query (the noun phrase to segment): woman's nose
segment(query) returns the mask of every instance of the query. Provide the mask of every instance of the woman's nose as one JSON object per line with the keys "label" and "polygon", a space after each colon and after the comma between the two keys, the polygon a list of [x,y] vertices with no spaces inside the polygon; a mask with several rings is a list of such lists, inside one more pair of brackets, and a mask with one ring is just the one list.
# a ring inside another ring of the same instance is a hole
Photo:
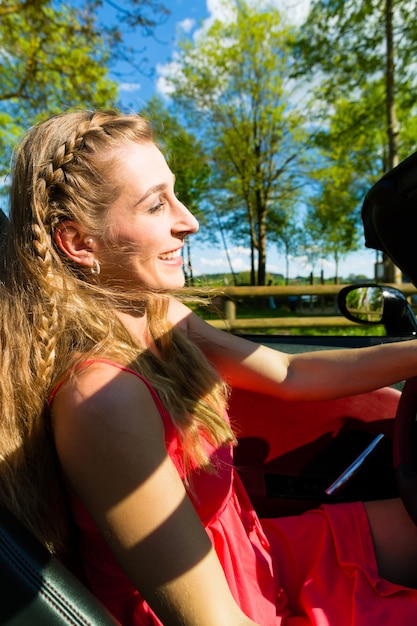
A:
{"label": "woman's nose", "polygon": [[197,232],[199,229],[199,222],[183,203],[179,201],[177,203],[178,216],[173,229],[177,235],[180,234],[184,236],[190,234]]}

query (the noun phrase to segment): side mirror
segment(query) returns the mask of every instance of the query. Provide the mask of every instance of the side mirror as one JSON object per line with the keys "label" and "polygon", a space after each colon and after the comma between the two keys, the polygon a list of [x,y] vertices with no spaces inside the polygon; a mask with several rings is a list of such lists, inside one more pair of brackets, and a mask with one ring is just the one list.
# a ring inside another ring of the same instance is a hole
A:
{"label": "side mirror", "polygon": [[348,319],[357,323],[370,325],[383,324],[388,335],[417,335],[417,319],[409,303],[403,293],[397,289],[380,285],[364,283],[357,285],[350,285],[341,289],[338,295],[338,306],[341,313]]}

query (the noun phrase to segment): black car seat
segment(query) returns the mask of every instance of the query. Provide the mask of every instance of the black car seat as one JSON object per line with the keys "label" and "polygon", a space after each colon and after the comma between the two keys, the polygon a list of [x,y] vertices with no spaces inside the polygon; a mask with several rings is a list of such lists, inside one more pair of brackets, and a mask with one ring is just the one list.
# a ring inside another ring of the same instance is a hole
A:
{"label": "black car seat", "polygon": [[368,192],[365,198],[362,209],[362,217],[364,225],[365,243],[367,247],[383,251],[387,254],[398,268],[411,280],[413,284],[417,286],[417,260],[416,256],[417,246],[417,152],[411,155],[377,181]]}
{"label": "black car seat", "polygon": [[4,626],[114,626],[119,624],[92,594],[76,577],[42,546],[34,536],[9,512],[5,508],[0,506],[0,624]]}

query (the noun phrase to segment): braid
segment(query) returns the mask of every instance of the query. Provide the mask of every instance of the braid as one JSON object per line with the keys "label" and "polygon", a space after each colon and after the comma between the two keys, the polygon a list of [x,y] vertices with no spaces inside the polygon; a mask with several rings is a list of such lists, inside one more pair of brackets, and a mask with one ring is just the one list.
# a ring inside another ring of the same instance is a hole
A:
{"label": "braid", "polygon": [[[33,190],[26,206],[31,208],[31,228],[18,253],[26,272],[31,274],[42,297],[42,304],[40,308],[33,310],[33,326],[37,337],[33,344],[33,365],[39,380],[52,382],[58,337],[61,335],[63,316],[58,313],[71,263],[56,248],[53,238],[56,228],[66,219],[80,221],[84,218],[91,230],[97,230],[95,213],[93,203],[96,198],[96,206],[108,207],[109,196],[114,197],[114,189],[106,194],[100,174],[94,164],[95,152],[109,142],[109,134],[104,128],[114,121],[114,114],[88,114],[82,113],[82,120],[78,120],[80,114],[74,114],[77,125],[70,118],[73,128],[68,134],[59,132],[54,141],[44,142],[44,150],[40,150],[38,164],[26,154],[29,145],[33,146],[30,135],[22,145],[18,157],[24,158],[31,167],[32,183],[26,187]],[[42,137],[49,129],[42,126],[32,129],[32,134],[39,134],[40,144],[42,149]],[[18,242],[19,236],[15,229],[11,236]],[[22,217],[22,222],[27,221],[27,215]]]}
{"label": "braid", "polygon": [[56,342],[60,334],[59,319],[56,297],[52,289],[55,284],[54,275],[55,277],[53,258],[51,252],[51,235],[47,233],[44,225],[45,217],[43,208],[47,206],[48,199],[47,184],[49,176],[44,179],[38,179],[34,196],[34,216],[38,220],[32,224],[31,230],[34,255],[37,260],[37,272],[38,286],[44,295],[41,308],[33,320],[34,329],[38,336],[37,340],[33,344],[33,364],[39,380],[51,381],[53,376]]}

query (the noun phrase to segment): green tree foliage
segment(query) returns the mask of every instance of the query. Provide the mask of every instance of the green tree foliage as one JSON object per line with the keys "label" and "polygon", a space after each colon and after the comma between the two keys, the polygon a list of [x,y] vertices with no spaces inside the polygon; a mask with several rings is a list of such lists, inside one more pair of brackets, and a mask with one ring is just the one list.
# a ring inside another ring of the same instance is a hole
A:
{"label": "green tree foliage", "polygon": [[[417,44],[417,2],[401,0],[316,0],[312,2],[309,16],[295,47],[300,60],[299,71],[303,73],[310,72],[314,85],[314,95],[321,106],[316,106],[316,124],[322,127],[317,136],[318,144],[328,163],[333,161],[333,167],[338,177],[343,176],[344,167],[350,170],[352,200],[358,197],[357,188],[367,188],[380,176],[416,149],[416,104],[413,95],[417,86],[417,74],[414,60]],[[335,178],[327,175],[327,190],[321,189],[317,204],[327,196],[327,201],[336,205],[340,202]],[[392,263],[386,263],[389,270],[385,279],[391,281],[396,280]]]}
{"label": "green tree foliage", "polygon": [[338,268],[340,260],[359,247],[359,233],[362,229],[361,214],[360,210],[363,198],[373,179],[377,177],[382,165],[382,161],[376,161],[374,156],[381,144],[383,132],[375,119],[369,117],[369,123],[373,128],[371,135],[365,135],[360,128],[352,127],[352,118],[357,119],[366,114],[366,101],[349,102],[340,98],[335,105],[334,112],[327,128],[315,133],[316,166],[311,172],[310,177],[311,181],[310,194],[307,200],[308,209],[304,227],[315,241],[320,245],[322,257],[332,256],[335,266],[335,281],[338,282]]}
{"label": "green tree foliage", "polygon": [[167,12],[161,4],[152,0],[130,0],[120,5],[111,3],[120,18],[116,27],[105,28],[99,21],[99,13],[103,0],[81,0],[71,3],[48,0],[3,0],[0,5],[0,176],[7,171],[11,150],[16,140],[28,126],[40,119],[73,107],[105,108],[117,104],[117,84],[109,78],[109,68],[111,61],[128,54],[123,44],[123,23],[132,28],[139,27],[148,34],[157,23],[154,13]]}
{"label": "green tree foliage", "polygon": [[301,225],[299,217],[299,207],[290,200],[287,207],[284,201],[277,210],[273,212],[268,221],[269,225],[270,240],[275,242],[278,250],[283,252],[285,259],[285,284],[289,285],[289,275],[290,261],[291,257],[296,257],[300,246],[302,234]]}
{"label": "green tree foliage", "polygon": [[[414,61],[417,44],[417,2],[405,0],[371,0],[367,3],[360,0],[315,0],[312,4],[308,19],[297,42],[296,49],[301,59],[300,72],[310,71],[317,79],[315,92],[324,106],[323,113],[328,116],[339,99],[355,102],[362,100],[366,106],[361,110],[351,111],[351,125],[359,127],[367,136],[373,131],[376,119],[384,132],[384,144],[379,146],[378,160],[384,159],[382,172],[395,165],[398,159],[406,156],[402,151],[402,129],[416,112],[415,99],[411,96],[416,87],[417,75]],[[368,120],[372,121],[371,128],[367,129]]]}
{"label": "green tree foliage", "polygon": [[7,167],[11,148],[15,140],[28,126],[39,119],[74,106],[86,106],[97,107],[110,104],[116,100],[116,85],[108,79],[106,66],[109,56],[103,39],[88,20],[84,20],[79,12],[62,4],[56,5],[44,0],[25,0],[19,1],[7,0],[0,6],[0,70],[1,74],[0,91],[0,166],[2,174]]}
{"label": "green tree foliage", "polygon": [[320,242],[322,257],[332,256],[335,264],[335,282],[339,283],[339,275],[338,271],[340,260],[350,252],[358,248],[358,232],[357,228],[358,214],[358,202],[352,192],[351,170],[342,169],[332,165],[323,175],[321,193],[312,197],[311,204],[308,208],[306,223],[310,234],[316,242]]}
{"label": "green tree foliage", "polygon": [[235,239],[249,241],[252,251],[252,283],[265,284],[268,216],[280,206],[280,195],[295,193],[300,172],[300,165],[304,157],[304,116],[290,98],[291,46],[294,34],[281,20],[279,12],[273,8],[255,9],[248,3],[225,0],[224,9],[230,19],[215,22],[198,40],[183,42],[176,64],[177,72],[171,79],[174,100],[187,114],[187,121],[193,123],[211,153],[212,187],[218,190],[215,202],[223,223],[233,229]]}

